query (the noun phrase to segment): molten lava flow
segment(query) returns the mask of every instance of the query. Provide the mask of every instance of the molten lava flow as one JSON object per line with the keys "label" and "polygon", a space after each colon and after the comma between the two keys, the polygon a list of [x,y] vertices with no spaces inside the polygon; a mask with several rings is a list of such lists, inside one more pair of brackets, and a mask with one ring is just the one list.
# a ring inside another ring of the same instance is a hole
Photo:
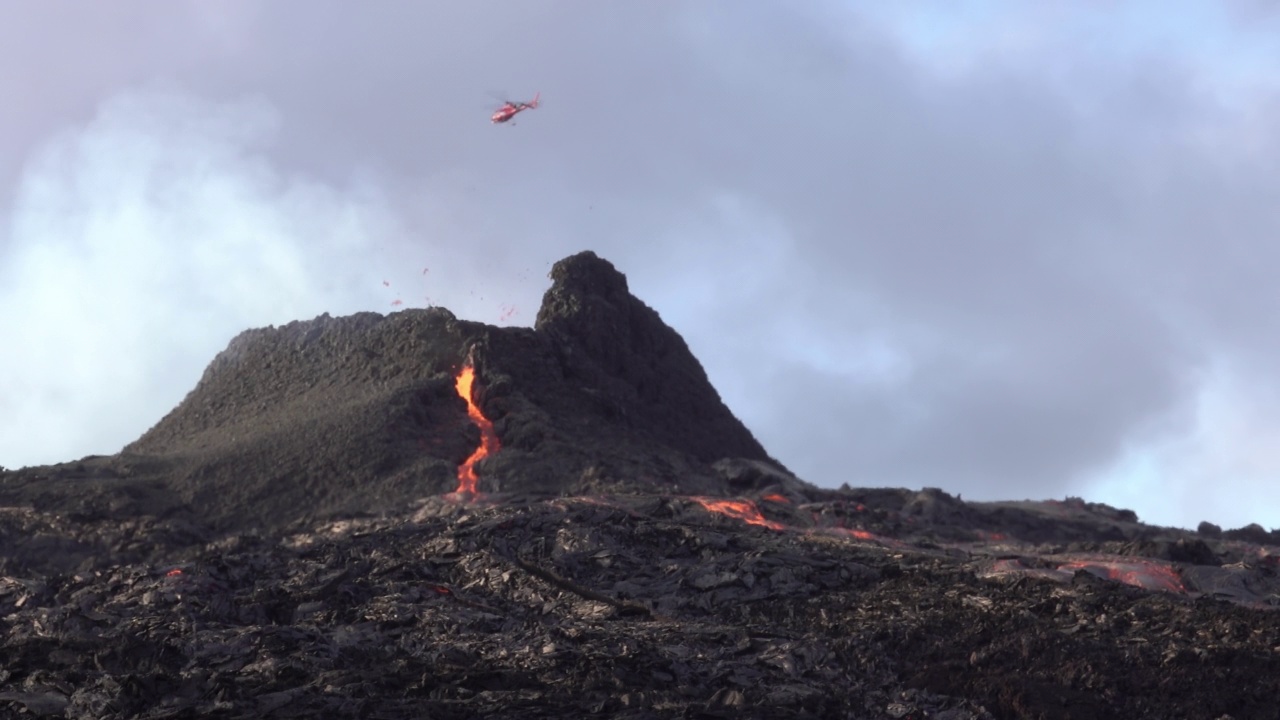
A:
{"label": "molten lava flow", "polygon": [[1186,589],[1177,571],[1167,563],[1143,560],[1125,561],[1077,561],[1064,563],[1058,566],[1060,570],[1072,571],[1082,569],[1116,581],[1150,590],[1161,590],[1177,593],[1185,593]]}
{"label": "molten lava flow", "polygon": [[746,500],[721,500],[705,497],[693,497],[693,499],[710,511],[737,518],[751,524],[760,525],[775,530],[784,530],[785,526],[780,523],[766,519],[753,502]]}
{"label": "molten lava flow", "polygon": [[473,400],[474,369],[469,360],[461,370],[456,379],[456,388],[459,395],[466,401],[469,416],[481,431],[481,444],[458,469],[459,486],[457,490],[458,494],[474,495],[478,494],[478,478],[473,467],[476,462],[500,450],[500,445],[492,424],[481,412]]}
{"label": "molten lava flow", "polygon": [[839,527],[823,528],[828,532],[834,534],[852,537],[862,540],[878,540],[877,536],[869,531]]}
{"label": "molten lava flow", "polygon": [[1016,559],[999,559],[984,574],[989,576],[1013,573],[1047,578],[1060,582],[1069,582],[1076,571],[1084,570],[1093,575],[1149,590],[1184,594],[1188,591],[1178,572],[1171,564],[1161,561],[1136,559],[1128,560],[1097,558],[1058,563],[1053,569],[1030,567]]}

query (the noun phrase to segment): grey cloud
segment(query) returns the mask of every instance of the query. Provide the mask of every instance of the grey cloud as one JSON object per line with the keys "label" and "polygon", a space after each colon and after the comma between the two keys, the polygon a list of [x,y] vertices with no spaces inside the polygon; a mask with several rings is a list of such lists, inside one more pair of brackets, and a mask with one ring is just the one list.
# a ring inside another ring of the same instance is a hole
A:
{"label": "grey cloud", "polygon": [[[159,80],[214,102],[254,98],[275,108],[281,132],[259,152],[283,174],[344,189],[364,182],[386,201],[406,232],[365,241],[370,269],[432,267],[412,296],[491,315],[499,297],[531,322],[549,261],[590,247],[620,266],[636,291],[685,335],[724,395],[774,454],[811,481],[938,485],[971,496],[1055,496],[1078,491],[1135,444],[1184,437],[1205,364],[1222,355],[1261,386],[1275,383],[1263,359],[1274,354],[1274,197],[1267,189],[1277,150],[1268,136],[1241,137],[1244,114],[1218,102],[1175,55],[1120,68],[1082,48],[1049,45],[1040,57],[981,56],[967,73],[938,77],[870,22],[833,23],[836,4],[749,2],[603,4],[584,2],[379,3],[352,13],[344,3],[233,3],[227,16],[193,3],[171,3],[143,41],[117,27],[90,34],[68,17],[47,19],[23,52],[61,59],[44,76],[50,99],[2,127],[17,139],[0,146],[0,177],[18,177],[17,160],[49,129],[80,118],[120,89]],[[494,89],[520,98],[542,90],[544,106],[508,128],[486,122]],[[142,17],[152,3],[119,8],[122,17]],[[1195,502],[1188,502],[1175,521],[1194,524]],[[1227,483],[1224,491],[1246,496],[1252,487]],[[1254,111],[1273,116],[1276,106],[1258,100]],[[396,289],[418,281],[397,274]]]}

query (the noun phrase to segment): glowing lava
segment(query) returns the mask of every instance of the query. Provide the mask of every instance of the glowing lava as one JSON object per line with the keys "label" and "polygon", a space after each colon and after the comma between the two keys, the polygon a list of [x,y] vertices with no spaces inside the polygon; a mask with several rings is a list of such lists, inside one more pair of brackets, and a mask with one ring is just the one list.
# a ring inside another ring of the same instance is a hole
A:
{"label": "glowing lava", "polygon": [[866,540],[871,541],[878,540],[876,535],[868,531],[857,529],[853,529],[841,527],[822,528],[822,530],[830,534],[841,535],[856,538],[860,540]]}
{"label": "glowing lava", "polygon": [[470,495],[479,495],[477,476],[473,466],[480,460],[497,452],[501,447],[492,424],[483,414],[473,401],[474,368],[469,360],[463,367],[456,378],[456,388],[458,393],[467,403],[469,417],[481,431],[481,444],[464,463],[459,466],[458,471],[459,486],[456,493]]}
{"label": "glowing lava", "polygon": [[764,518],[757,506],[749,500],[721,500],[705,497],[691,497],[710,511],[737,518],[747,523],[759,525],[775,530],[784,530],[785,526],[780,523]]}
{"label": "glowing lava", "polygon": [[1030,567],[1019,560],[1006,558],[998,560],[985,572],[985,576],[1005,575],[1013,573],[1045,578],[1061,582],[1069,582],[1076,570],[1085,570],[1094,575],[1148,590],[1185,594],[1187,589],[1176,569],[1167,562],[1148,560],[1114,560],[1101,558],[1078,560],[1060,563],[1054,568],[1042,568]]}
{"label": "glowing lava", "polygon": [[1097,560],[1093,561],[1076,561],[1064,563],[1058,566],[1059,570],[1072,571],[1083,569],[1093,574],[1130,585],[1150,590],[1161,590],[1177,593],[1185,593],[1186,589],[1175,569],[1171,565],[1162,562],[1141,560],[1123,562],[1117,561]]}

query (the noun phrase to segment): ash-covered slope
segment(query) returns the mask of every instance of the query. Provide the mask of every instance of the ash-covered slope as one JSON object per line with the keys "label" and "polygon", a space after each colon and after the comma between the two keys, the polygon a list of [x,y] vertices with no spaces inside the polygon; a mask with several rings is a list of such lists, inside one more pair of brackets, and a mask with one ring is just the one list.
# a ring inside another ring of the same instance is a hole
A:
{"label": "ash-covered slope", "polygon": [[240,333],[209,365],[199,383],[178,406],[117,456],[44,471],[44,506],[93,513],[127,506],[152,515],[183,513],[217,529],[277,529],[297,521],[346,512],[379,512],[399,509],[421,496],[449,492],[457,486],[457,468],[478,445],[479,435],[454,384],[463,362],[472,362],[476,373],[475,401],[494,425],[503,450],[477,464],[481,491],[544,494],[633,489],[716,493],[728,487],[711,465],[726,457],[777,465],[722,401],[679,334],[629,291],[624,274],[589,251],[556,262],[535,328],[501,328],[460,320],[443,308],[320,318]]}

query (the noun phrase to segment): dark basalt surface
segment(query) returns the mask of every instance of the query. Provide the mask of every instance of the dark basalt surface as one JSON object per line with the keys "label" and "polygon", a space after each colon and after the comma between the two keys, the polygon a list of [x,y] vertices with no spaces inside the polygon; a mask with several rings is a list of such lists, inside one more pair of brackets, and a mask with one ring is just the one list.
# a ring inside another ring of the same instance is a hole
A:
{"label": "dark basalt surface", "polygon": [[[1280,711],[1280,534],[1255,525],[1227,531],[1205,523],[1195,532],[1144,525],[1133,512],[1077,499],[970,503],[937,489],[815,488],[776,463],[722,402],[680,336],[628,291],[624,275],[589,252],[557,262],[534,329],[497,328],[459,320],[443,308],[320,319],[242,333],[217,357],[185,400],[121,454],[0,474],[0,717],[135,718],[217,717],[460,718],[464,717],[1275,718]],[[476,401],[494,425],[503,449],[479,463],[480,496],[457,496],[457,467],[480,442],[453,379],[468,357],[477,370]]]}
{"label": "dark basalt surface", "polygon": [[0,502],[33,502],[42,509],[91,515],[125,507],[159,517],[179,516],[218,530],[275,530],[341,512],[393,511],[424,495],[444,493],[456,488],[456,468],[480,442],[453,381],[464,360],[471,357],[477,372],[477,402],[500,436],[504,452],[478,465],[482,490],[552,494],[574,493],[612,483],[617,489],[715,492],[722,489],[709,464],[726,456],[764,461],[779,467],[723,402],[681,337],[628,291],[625,276],[595,254],[586,251],[556,263],[535,328],[501,328],[459,320],[443,308],[320,318],[240,333],[210,364],[198,384],[178,406],[118,455],[15,473],[0,488]]}

